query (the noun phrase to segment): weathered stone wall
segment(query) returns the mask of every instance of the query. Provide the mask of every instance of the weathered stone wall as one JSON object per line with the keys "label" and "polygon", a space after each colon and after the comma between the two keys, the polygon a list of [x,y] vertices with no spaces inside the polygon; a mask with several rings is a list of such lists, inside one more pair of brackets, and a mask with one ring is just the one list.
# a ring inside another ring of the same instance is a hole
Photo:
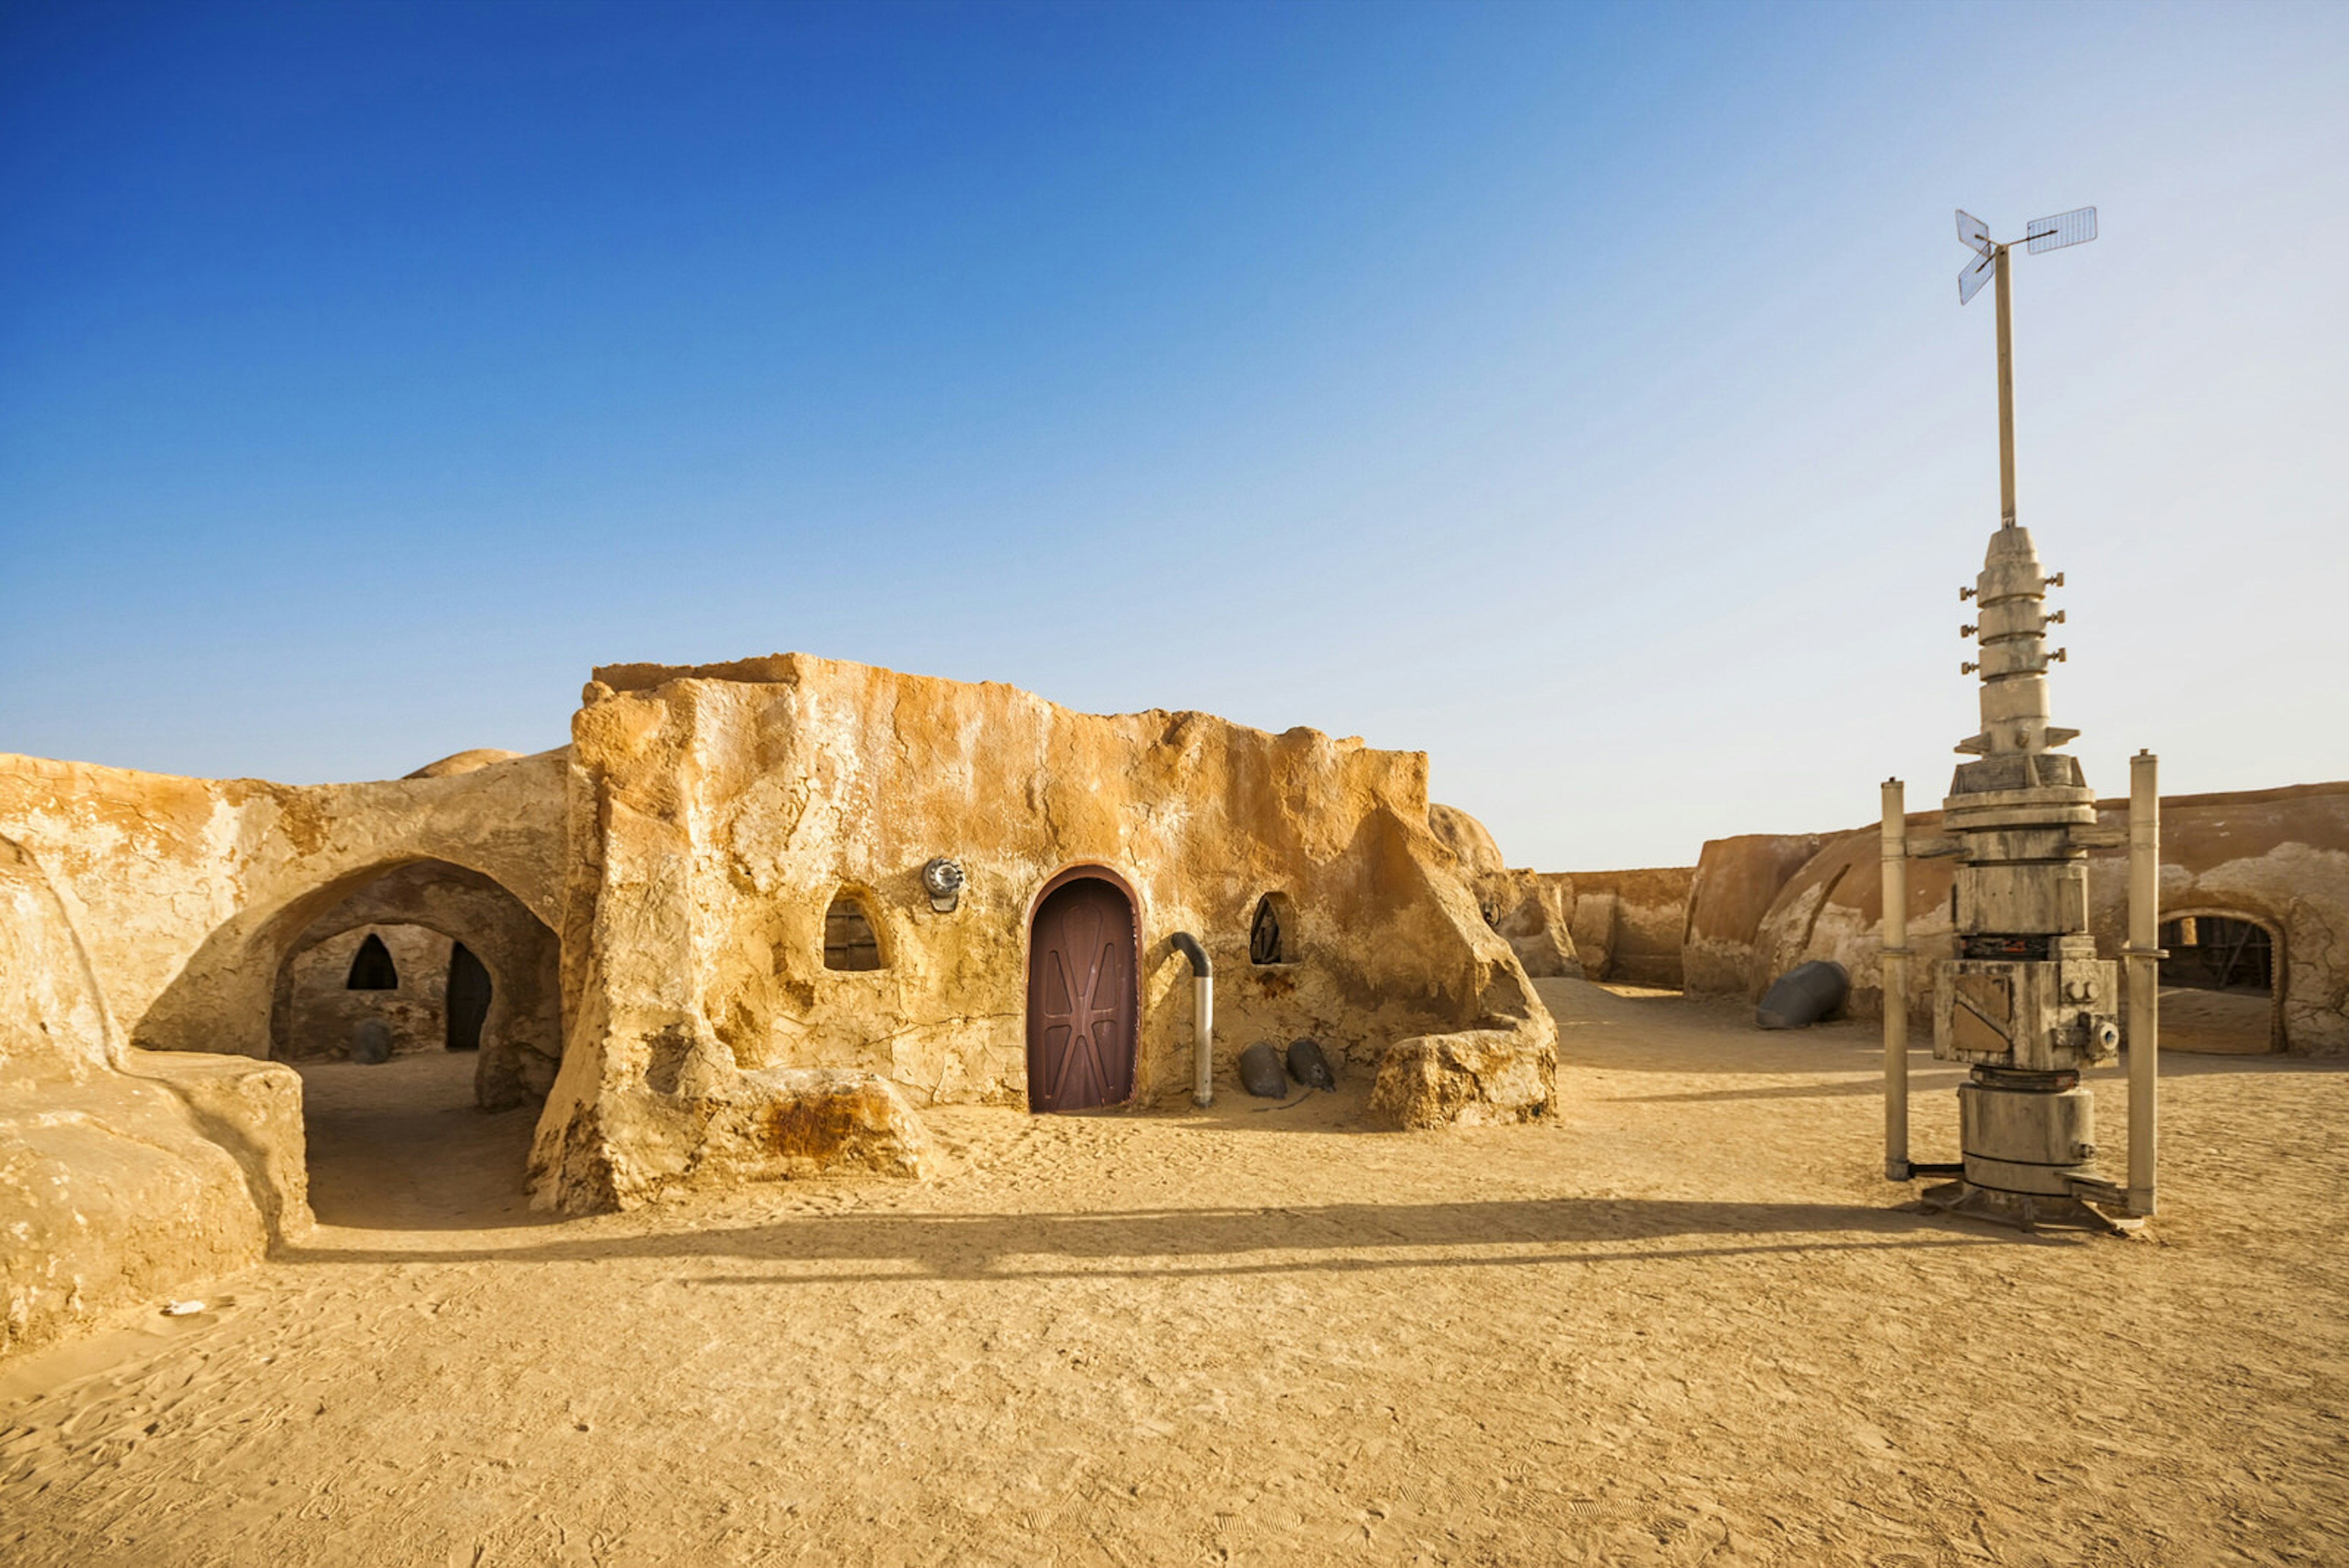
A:
{"label": "weathered stone wall", "polygon": [[[1311,1035],[1358,1073],[1401,1061],[1392,1102],[1412,1074],[1438,1079],[1453,1121],[1544,1114],[1550,1105],[1553,1031],[1509,945],[1487,929],[1454,860],[1430,832],[1422,755],[1376,752],[1302,729],[1274,736],[1198,713],[1077,714],[1005,685],[968,685],[792,654],[700,670],[603,669],[574,722],[574,821],[594,825],[570,889],[565,992],[577,999],[571,1040],[532,1158],[539,1200],[574,1210],[636,1201],[720,1165],[737,1176],[771,1169],[746,1158],[736,1127],[760,1126],[756,1106],[792,1109],[781,1074],[814,1071],[866,1075],[868,1120],[895,1119],[888,1100],[1025,1102],[1024,985],[1031,901],[1056,872],[1082,864],[1108,868],[1135,892],[1141,953],[1136,1101],[1171,1103],[1187,1091],[1192,1044],[1189,972],[1168,941],[1176,929],[1195,932],[1216,964],[1216,1055],[1226,1065],[1250,1041]],[[885,967],[857,973],[823,968],[823,915],[843,888],[860,896],[874,921]],[[1292,963],[1259,970],[1247,961],[1248,920],[1264,893],[1284,893],[1292,911]],[[920,867],[935,855],[958,858],[968,878],[956,911],[934,911],[917,886]],[[1483,1036],[1446,1054],[1412,1043],[1472,1030]]]}
{"label": "weathered stone wall", "polygon": [[[407,863],[376,878],[317,916],[294,940],[278,981],[272,1030],[272,1053],[283,1059],[347,1055],[352,1025],[373,1012],[392,1026],[396,1050],[445,1049],[445,991],[452,940],[463,943],[490,973],[493,987],[477,1062],[477,1100],[484,1108],[502,1109],[545,1096],[561,1053],[560,945],[554,932],[501,885],[485,876],[440,860]],[[345,991],[350,958],[368,929],[425,931],[412,959],[394,950],[402,986],[397,994]]]}
{"label": "weathered stone wall", "polygon": [[1440,843],[1451,851],[1472,888],[1486,923],[1508,941],[1530,977],[1582,977],[1584,971],[1569,931],[1574,893],[1570,877],[1507,867],[1495,840],[1480,821],[1462,810],[1438,803],[1429,806],[1430,826]]}
{"label": "weathered stone wall", "polygon": [[[2276,934],[2282,979],[2277,1033],[2290,1051],[2329,1054],[2349,1052],[2349,784],[2333,783],[2273,790],[2163,798],[2162,919],[2186,914],[2222,914],[2256,921]],[[1851,1013],[1880,1017],[1883,998],[1878,955],[1881,899],[1878,827],[1871,826],[1832,836],[1779,890],[1756,927],[1744,989],[1754,997],[1785,969],[1815,958],[1841,962],[1852,975]],[[1953,861],[1919,858],[1909,864],[1910,946],[1927,960],[1948,956],[1952,943],[1949,902]],[[2116,957],[2126,934],[2126,854],[2111,848],[2089,856],[2090,918],[2101,954]],[[2099,822],[2109,828],[2126,826],[2127,800],[2099,802]],[[1911,837],[1938,831],[1939,813],[1910,816]],[[1912,994],[1912,1012],[1922,1017],[1925,999]]]}
{"label": "weathered stone wall", "polygon": [[1756,969],[1753,945],[1762,921],[1785,884],[1827,845],[1833,835],[1747,835],[1704,843],[1692,881],[1682,964],[1685,989],[1696,994],[1744,994],[1749,991]]}
{"label": "weathered stone wall", "polygon": [[1662,988],[1682,985],[1682,949],[1693,872],[1692,867],[1565,873],[1572,893],[1571,935],[1588,978]]}
{"label": "weathered stone wall", "polygon": [[275,988],[295,943],[313,919],[396,866],[429,858],[467,866],[509,888],[550,925],[561,922],[567,815],[567,759],[554,753],[452,776],[401,783],[295,787],[248,781],[193,780],[5,754],[0,761],[0,1272],[6,1293],[0,1351],[41,1342],[117,1304],[247,1265],[274,1239],[299,1236],[309,1225],[299,1079],[289,1067],[251,1060],[269,1053]]}
{"label": "weathered stone wall", "polygon": [[163,1058],[124,1046],[97,982],[88,949],[36,857],[23,846],[0,837],[0,1356],[49,1341],[118,1305],[257,1261],[273,1235],[297,1236],[309,1225],[297,1080],[285,1067],[199,1054]]}
{"label": "weathered stone wall", "polygon": [[549,927],[560,930],[567,861],[567,756],[557,751],[442,778],[296,787],[244,780],[210,782],[0,753],[0,835],[18,842],[43,865],[63,909],[84,939],[93,979],[130,1042],[144,1048],[267,1055],[274,992],[284,960],[312,919],[397,865],[431,857],[492,877]]}
{"label": "weathered stone wall", "polygon": [[[279,985],[280,1000],[273,1017],[273,1055],[285,1061],[348,1059],[357,1025],[371,1017],[385,1023],[394,1056],[445,1049],[445,992],[452,940],[420,925],[369,925],[346,930],[297,950],[286,962]],[[392,990],[350,990],[347,979],[358,949],[369,935],[382,940],[400,982]]]}

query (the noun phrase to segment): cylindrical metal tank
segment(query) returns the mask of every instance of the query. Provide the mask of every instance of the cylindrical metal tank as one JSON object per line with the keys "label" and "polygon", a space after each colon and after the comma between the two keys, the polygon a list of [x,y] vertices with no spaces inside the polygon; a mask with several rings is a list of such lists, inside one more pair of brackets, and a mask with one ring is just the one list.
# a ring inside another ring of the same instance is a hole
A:
{"label": "cylindrical metal tank", "polygon": [[2071,1195],[2074,1178],[2094,1178],[2095,1151],[2093,1096],[2075,1082],[2058,1090],[2026,1085],[2005,1085],[1977,1081],[1960,1085],[1961,1137],[1967,1182],[1999,1191],[2060,1197]]}

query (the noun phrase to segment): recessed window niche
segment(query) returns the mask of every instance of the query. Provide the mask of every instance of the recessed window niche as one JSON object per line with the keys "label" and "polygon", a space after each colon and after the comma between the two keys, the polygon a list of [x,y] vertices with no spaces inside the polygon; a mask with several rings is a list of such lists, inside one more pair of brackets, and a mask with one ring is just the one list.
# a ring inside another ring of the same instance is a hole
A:
{"label": "recessed window niche", "polygon": [[1293,913],[1288,898],[1280,893],[1267,893],[1260,898],[1252,919],[1249,939],[1249,959],[1256,966],[1277,966],[1297,961]]}
{"label": "recessed window niche", "polygon": [[862,903],[854,896],[843,892],[834,898],[825,916],[823,960],[826,970],[853,971],[878,970],[883,967],[878,940],[871,920]]}
{"label": "recessed window niche", "polygon": [[369,932],[356,951],[346,981],[346,989],[353,991],[394,991],[399,988],[399,980],[395,963],[380,935]]}

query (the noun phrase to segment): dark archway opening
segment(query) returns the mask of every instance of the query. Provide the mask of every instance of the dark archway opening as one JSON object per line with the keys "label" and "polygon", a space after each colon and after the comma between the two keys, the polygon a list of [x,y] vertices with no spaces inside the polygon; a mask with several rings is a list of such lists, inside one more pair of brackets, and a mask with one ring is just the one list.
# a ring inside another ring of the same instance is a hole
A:
{"label": "dark archway opening", "polygon": [[446,1024],[446,1049],[452,1052],[478,1051],[483,1028],[494,993],[494,985],[488,970],[460,940],[453,942],[445,992]]}
{"label": "dark archway opening", "polygon": [[380,934],[369,931],[359,944],[347,972],[345,988],[351,991],[397,991],[400,985],[398,969]]}
{"label": "dark archway opening", "polygon": [[312,1205],[322,1222],[377,1228],[434,1228],[523,1222],[529,1212],[523,1182],[538,1107],[551,1085],[561,1056],[560,944],[553,931],[494,878],[447,862],[417,859],[316,894],[279,959],[270,1023],[271,1054],[301,1072]]}
{"label": "dark archway opening", "polygon": [[2280,956],[2275,934],[2261,922],[2238,914],[2200,912],[2176,915],[2160,925],[2160,945],[2168,954],[2159,962],[2161,1044],[2168,1049],[2230,1054],[2256,1054],[2278,1049]]}

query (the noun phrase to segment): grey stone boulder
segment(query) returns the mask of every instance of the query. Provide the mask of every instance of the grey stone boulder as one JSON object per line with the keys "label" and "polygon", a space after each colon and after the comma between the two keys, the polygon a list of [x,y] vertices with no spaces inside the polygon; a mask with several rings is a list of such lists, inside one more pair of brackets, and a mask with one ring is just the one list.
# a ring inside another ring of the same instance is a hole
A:
{"label": "grey stone boulder", "polygon": [[392,1036],[388,1024],[380,1017],[368,1017],[358,1022],[354,1027],[349,1057],[352,1062],[366,1064],[379,1064],[388,1062],[392,1054]]}

